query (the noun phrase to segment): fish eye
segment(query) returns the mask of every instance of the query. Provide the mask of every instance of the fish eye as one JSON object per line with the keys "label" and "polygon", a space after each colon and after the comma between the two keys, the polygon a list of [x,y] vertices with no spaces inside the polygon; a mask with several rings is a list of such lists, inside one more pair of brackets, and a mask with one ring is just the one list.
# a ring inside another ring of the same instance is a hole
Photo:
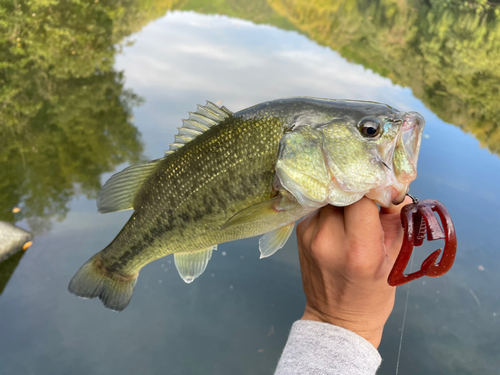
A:
{"label": "fish eye", "polygon": [[381,125],[379,121],[374,119],[365,119],[360,122],[358,127],[360,132],[364,137],[373,138],[377,137],[380,133],[381,129]]}

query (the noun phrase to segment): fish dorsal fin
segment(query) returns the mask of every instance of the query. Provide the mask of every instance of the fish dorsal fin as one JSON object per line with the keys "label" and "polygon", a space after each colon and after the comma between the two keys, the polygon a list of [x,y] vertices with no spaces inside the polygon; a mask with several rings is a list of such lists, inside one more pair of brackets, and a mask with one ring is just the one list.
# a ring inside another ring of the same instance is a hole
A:
{"label": "fish dorsal fin", "polygon": [[207,266],[208,262],[211,258],[213,251],[217,249],[217,244],[208,248],[200,250],[176,253],[174,255],[174,262],[177,269],[181,277],[186,283],[190,283],[204,272]]}
{"label": "fish dorsal fin", "polygon": [[134,199],[147,177],[149,177],[163,159],[157,159],[145,164],[131,166],[118,173],[114,174],[105,184],[101,190],[97,199],[98,213],[105,213],[122,211],[132,209]]}
{"label": "fish dorsal fin", "polygon": [[170,144],[169,152],[173,152],[182,147],[187,143],[195,138],[211,127],[219,124],[219,123],[232,116],[232,112],[223,106],[222,108],[208,101],[205,106],[198,105],[196,112],[189,112],[189,118],[183,121],[183,127],[178,128],[179,132],[175,137],[174,143]]}
{"label": "fish dorsal fin", "polygon": [[283,226],[265,234],[259,240],[259,249],[261,253],[260,259],[265,258],[270,256],[283,247],[289,238],[294,229],[295,223],[291,223],[291,224]]}

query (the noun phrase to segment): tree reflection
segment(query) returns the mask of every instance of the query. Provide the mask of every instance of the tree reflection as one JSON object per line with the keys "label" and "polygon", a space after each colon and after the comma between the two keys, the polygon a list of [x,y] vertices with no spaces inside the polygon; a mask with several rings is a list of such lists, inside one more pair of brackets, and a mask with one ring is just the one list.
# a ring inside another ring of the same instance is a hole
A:
{"label": "tree reflection", "polygon": [[[135,94],[124,89],[123,75],[113,69],[114,57],[118,47],[114,44],[139,27],[138,9],[131,6],[132,2],[111,2],[104,4],[96,0],[86,2],[39,0],[21,3],[5,1],[2,14],[0,48],[0,220],[15,221],[25,218],[36,233],[48,228],[49,218],[63,219],[68,210],[67,204],[75,193],[82,193],[93,199],[100,189],[100,174],[114,169],[116,165],[126,161],[132,163],[137,161],[142,150],[138,132],[131,122],[131,109],[141,101]],[[14,205],[22,207],[21,212],[14,217],[11,209]]]}
{"label": "tree reflection", "polygon": [[28,218],[32,227],[40,228],[47,218],[63,218],[67,212],[67,203],[77,191],[94,198],[100,187],[99,176],[122,162],[136,162],[142,150],[137,131],[131,122],[131,108],[139,102],[135,94],[123,89],[123,75],[113,69],[115,54],[124,38],[170,9],[187,9],[207,13],[219,13],[302,32],[317,42],[340,52],[344,57],[391,79],[394,83],[412,88],[414,94],[444,120],[471,132],[493,152],[500,153],[500,92],[500,8],[484,1],[474,3],[463,0],[438,1],[350,0],[327,2],[320,0],[220,0],[216,1],[198,0],[92,0],[82,1],[35,0],[28,2],[4,1],[0,15],[0,172],[0,220],[14,221],[11,206],[21,205],[23,209],[15,219]]}
{"label": "tree reflection", "polygon": [[418,98],[443,120],[474,134],[483,147],[487,147],[493,152],[500,154],[500,68],[500,7],[497,2],[482,0],[475,2],[464,0],[344,0],[334,1],[312,0],[256,0],[251,2],[242,0],[190,0],[178,4],[178,9],[187,9],[208,13],[218,13],[250,20],[257,23],[268,23],[287,29],[294,28],[320,44],[334,49],[347,59],[374,71],[400,85],[412,88],[414,95]]}
{"label": "tree reflection", "polygon": [[337,50],[345,57],[391,79],[394,83],[412,88],[414,95],[423,101],[435,113],[445,121],[456,125],[467,131],[472,132],[481,143],[495,153],[500,153],[500,91],[500,6],[485,1],[473,2],[458,0],[403,1],[387,0],[346,0],[329,3],[319,0],[268,0],[278,13],[286,16],[299,28],[316,41]]}

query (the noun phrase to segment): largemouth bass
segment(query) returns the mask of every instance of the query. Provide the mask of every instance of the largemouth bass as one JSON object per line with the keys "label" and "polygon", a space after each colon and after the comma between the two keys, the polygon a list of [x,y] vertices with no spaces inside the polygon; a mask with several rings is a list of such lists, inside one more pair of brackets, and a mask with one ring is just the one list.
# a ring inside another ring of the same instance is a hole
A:
{"label": "largemouth bass", "polygon": [[101,190],[97,203],[99,213],[106,213],[134,209],[134,213],[114,240],[103,250],[95,255],[78,271],[69,284],[69,291],[83,298],[100,298],[106,307],[120,312],[129,304],[139,272],[146,264],[172,253],[180,276],[188,283],[203,273],[217,244],[264,234],[259,243],[261,257],[270,256],[283,246],[292,232],[296,220],[327,204],[346,206],[366,196],[385,207],[402,202],[410,184],[416,177],[416,168],[424,122],[422,116],[414,112],[404,113],[381,103],[307,98],[291,98],[266,102],[235,113],[208,102],[189,115],[164,158],[142,165],[131,166],[111,177]]}

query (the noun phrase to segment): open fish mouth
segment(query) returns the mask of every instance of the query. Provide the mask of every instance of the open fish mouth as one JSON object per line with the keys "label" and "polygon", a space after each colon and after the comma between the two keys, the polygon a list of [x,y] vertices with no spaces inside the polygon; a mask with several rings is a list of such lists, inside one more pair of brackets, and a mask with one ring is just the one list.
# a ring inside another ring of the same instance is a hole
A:
{"label": "open fish mouth", "polygon": [[409,185],[417,176],[417,165],[422,135],[424,130],[425,122],[424,118],[419,114],[415,112],[404,112],[392,120],[388,118],[389,122],[399,122],[399,129],[398,134],[392,142],[381,146],[379,150],[381,157],[378,161],[384,166],[385,174],[384,182],[372,189],[365,195],[369,198],[374,200],[381,205],[385,207],[402,203],[409,190]]}
{"label": "open fish mouth", "polygon": [[402,127],[402,132],[401,136],[402,144],[409,158],[415,169],[416,169],[417,165],[419,149],[420,149],[420,144],[423,131],[424,121],[423,117],[419,114],[415,112],[407,113],[404,119]]}
{"label": "open fish mouth", "polygon": [[396,205],[402,203],[409,189],[409,185],[417,176],[417,165],[421,141],[425,122],[422,116],[415,112],[405,113],[402,125],[400,137],[397,141],[396,148],[393,160],[393,165],[395,182],[392,186],[392,204]]}
{"label": "open fish mouth", "polygon": [[[360,143],[357,137],[351,136],[350,130],[341,130],[334,126],[325,126],[320,129],[303,126],[286,135],[282,141],[277,171],[281,185],[290,192],[303,206],[320,207],[326,203],[338,206],[346,206],[355,202],[365,196],[386,207],[401,203],[404,199],[410,184],[417,176],[416,167],[424,123],[423,117],[415,112],[399,112],[379,119],[385,131],[380,137]],[[379,120],[368,119],[375,125]],[[353,131],[359,131],[358,127]]]}

